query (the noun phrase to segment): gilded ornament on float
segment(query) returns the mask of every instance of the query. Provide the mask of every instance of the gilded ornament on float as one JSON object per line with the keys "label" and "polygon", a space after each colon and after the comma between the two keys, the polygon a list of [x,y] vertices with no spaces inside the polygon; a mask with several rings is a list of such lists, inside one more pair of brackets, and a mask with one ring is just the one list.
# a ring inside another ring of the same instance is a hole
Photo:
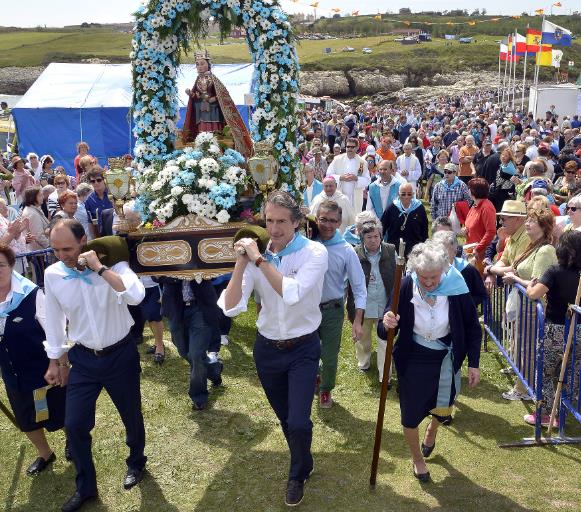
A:
{"label": "gilded ornament on float", "polygon": [[271,191],[275,189],[278,177],[279,164],[272,154],[273,146],[269,141],[260,141],[254,144],[255,156],[248,159],[248,168],[253,178],[261,192],[266,196]]}
{"label": "gilded ornament on float", "polygon": [[109,170],[105,171],[104,176],[110,198],[114,206],[115,211],[117,215],[117,221],[114,228],[116,232],[123,234],[130,231],[131,227],[125,215],[123,208],[125,202],[129,200],[131,196],[131,188],[133,180],[131,169],[122,168],[116,161],[121,159],[108,159],[111,166]]}

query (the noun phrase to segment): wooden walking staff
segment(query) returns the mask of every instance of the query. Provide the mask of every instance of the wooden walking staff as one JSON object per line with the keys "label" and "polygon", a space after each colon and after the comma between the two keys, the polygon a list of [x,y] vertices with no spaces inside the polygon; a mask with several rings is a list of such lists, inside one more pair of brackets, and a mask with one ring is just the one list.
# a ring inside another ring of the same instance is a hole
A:
{"label": "wooden walking staff", "polygon": [[0,409],[5,415],[14,425],[18,430],[20,428],[19,427],[14,416],[7,406],[3,403],[0,400]]}
{"label": "wooden walking staff", "polygon": [[[562,389],[568,361],[572,345],[573,336],[575,329],[574,319],[576,314],[572,311],[571,312],[569,330],[561,367],[557,388],[556,390],[550,417],[548,430],[547,433],[547,437],[551,437],[553,423],[556,416],[561,397]],[[581,298],[581,278],[580,278],[575,300],[574,305],[579,306]],[[577,340],[577,343],[581,343],[581,340]],[[573,374],[573,380],[575,377]]]}
{"label": "wooden walking staff", "polygon": [[[372,462],[371,469],[370,483],[371,489],[375,487],[381,443],[384,419],[384,414],[388,388],[392,358],[392,353],[395,334],[395,329],[389,329],[387,334],[386,353],[384,363],[383,375],[376,428]],[[397,316],[401,281],[405,265],[405,260],[404,256],[405,248],[405,242],[400,238],[399,250],[396,263],[396,268],[393,292],[393,299],[391,305],[391,311]]]}

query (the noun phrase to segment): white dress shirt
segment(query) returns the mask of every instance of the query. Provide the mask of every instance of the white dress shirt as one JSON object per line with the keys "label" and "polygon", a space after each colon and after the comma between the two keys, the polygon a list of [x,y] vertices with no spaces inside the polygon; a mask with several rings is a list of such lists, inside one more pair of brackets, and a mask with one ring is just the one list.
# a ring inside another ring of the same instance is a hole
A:
{"label": "white dress shirt", "polygon": [[[333,176],[337,182],[338,186],[342,193],[346,195],[356,211],[361,211],[362,193],[364,188],[368,186],[370,182],[370,176],[366,161],[356,154],[353,159],[348,158],[347,154],[342,154],[335,157],[329,166],[327,170],[326,176]],[[340,181],[340,176],[349,173],[358,177],[356,181]],[[357,201],[355,196],[356,188],[358,190]]]}
{"label": "white dress shirt", "polygon": [[317,216],[317,211],[321,203],[326,200],[330,200],[335,202],[342,208],[342,216],[341,223],[339,228],[342,234],[349,226],[355,223],[355,211],[347,196],[338,190],[331,196],[327,196],[324,190],[316,196],[315,196],[310,204],[310,214]]}
{"label": "white dress shirt", "polygon": [[444,296],[437,296],[435,304],[431,307],[421,296],[418,288],[416,284],[413,285],[413,295],[411,301],[414,305],[414,327],[413,332],[431,341],[441,338],[450,333],[449,318],[449,306],[448,297]]}
{"label": "white dress shirt", "polygon": [[[43,329],[45,329],[45,297],[42,290],[38,289],[36,296],[35,305],[36,308],[35,317],[38,321]],[[0,302],[0,313],[4,312],[9,306],[13,296],[13,292],[23,293],[21,283],[13,276],[11,280],[11,288],[3,302]],[[7,317],[0,317],[0,335],[4,334]]]}
{"label": "white dress shirt", "polygon": [[225,289],[218,300],[218,305],[229,318],[247,310],[247,303],[254,289],[258,292],[262,305],[257,321],[257,329],[264,337],[275,340],[291,339],[314,332],[318,329],[322,318],[319,306],[321,299],[324,277],[328,264],[327,249],[320,243],[311,241],[301,249],[282,258],[278,270],[283,276],[282,289],[282,298],[273,288],[260,269],[250,262],[245,269],[242,282],[242,296],[240,302],[230,310],[225,308]]}
{"label": "white dress shirt", "polygon": [[[79,278],[73,279],[63,279],[67,275],[60,261],[46,268],[45,275],[47,354],[50,359],[58,359],[64,351],[63,346],[67,339],[74,343],[78,343],[95,350],[101,350],[119,341],[126,336],[134,322],[126,305],[138,305],[145,297],[145,288],[137,276],[129,267],[128,262],[120,262],[112,266],[111,270],[121,276],[126,291],[117,292],[101,277],[95,271],[87,276],[91,284]],[[67,319],[68,321],[68,338],[67,335]]]}
{"label": "white dress shirt", "polygon": [[[404,154],[399,156],[396,160],[396,166],[398,171],[408,182],[412,183],[414,190],[416,182],[420,179],[422,170],[420,164],[419,159],[415,155],[411,154],[409,157]],[[406,171],[410,174],[406,175],[402,175],[403,171]]]}

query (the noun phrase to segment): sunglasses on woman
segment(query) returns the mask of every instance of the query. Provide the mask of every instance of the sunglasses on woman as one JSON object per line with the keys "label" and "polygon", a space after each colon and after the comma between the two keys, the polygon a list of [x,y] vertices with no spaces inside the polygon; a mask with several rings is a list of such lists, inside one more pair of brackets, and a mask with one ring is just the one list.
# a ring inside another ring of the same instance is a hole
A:
{"label": "sunglasses on woman", "polygon": [[566,208],[566,212],[573,212],[573,213],[577,211],[578,209],[578,207],[572,206],[567,206]]}

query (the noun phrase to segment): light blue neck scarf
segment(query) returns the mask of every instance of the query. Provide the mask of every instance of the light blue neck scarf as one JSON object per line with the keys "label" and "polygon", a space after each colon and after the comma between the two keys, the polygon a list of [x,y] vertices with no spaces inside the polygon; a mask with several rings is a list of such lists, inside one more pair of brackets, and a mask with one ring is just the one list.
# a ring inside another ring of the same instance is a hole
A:
{"label": "light blue neck scarf", "polygon": [[318,241],[327,247],[343,243],[345,242],[345,240],[338,229],[335,232],[335,233],[331,239],[327,240],[323,240],[319,238],[318,237]]}
{"label": "light blue neck scarf", "polygon": [[501,164],[501,171],[512,176],[516,175],[517,170],[515,166],[512,162],[513,161],[510,161],[506,164]]}
{"label": "light blue neck scarf", "polygon": [[281,258],[287,255],[289,255],[301,249],[309,243],[309,239],[305,237],[299,233],[295,233],[294,237],[282,250],[277,253],[274,253],[268,249],[265,252],[265,258],[268,262],[273,264],[277,269],[281,262]]}
{"label": "light blue neck scarf", "polygon": [[64,281],[65,280],[80,279],[87,284],[91,285],[92,283],[88,276],[94,273],[93,271],[87,268],[81,272],[75,268],[70,268],[66,266],[62,261],[60,266],[67,275],[63,276]]}
{"label": "light blue neck scarf", "polygon": [[468,265],[468,261],[463,258],[455,257],[453,263],[453,267],[457,269],[460,272],[465,269]]}
{"label": "light blue neck scarf", "polygon": [[455,267],[451,266],[447,273],[442,278],[437,287],[431,291],[426,291],[422,288],[416,273],[412,272],[412,278],[414,282],[418,287],[427,297],[448,296],[453,296],[468,293],[468,288],[463,277]]}
{"label": "light blue neck scarf", "polygon": [[417,198],[413,198],[408,209],[404,208],[399,197],[394,200],[393,204],[399,209],[400,213],[400,217],[403,215],[408,215],[421,206],[422,206],[422,202],[418,199]]}
{"label": "light blue neck scarf", "polygon": [[0,312],[0,317],[8,317],[9,313],[16,309],[22,302],[36,287],[38,286],[25,277],[12,270],[12,279],[14,279],[20,283],[21,291],[12,290],[12,296],[10,302],[2,312]]}
{"label": "light blue neck scarf", "polygon": [[460,186],[462,182],[461,181],[458,177],[459,176],[455,176],[453,181],[450,185],[445,179],[440,183],[443,183],[444,188],[445,188],[449,191],[450,191]]}

